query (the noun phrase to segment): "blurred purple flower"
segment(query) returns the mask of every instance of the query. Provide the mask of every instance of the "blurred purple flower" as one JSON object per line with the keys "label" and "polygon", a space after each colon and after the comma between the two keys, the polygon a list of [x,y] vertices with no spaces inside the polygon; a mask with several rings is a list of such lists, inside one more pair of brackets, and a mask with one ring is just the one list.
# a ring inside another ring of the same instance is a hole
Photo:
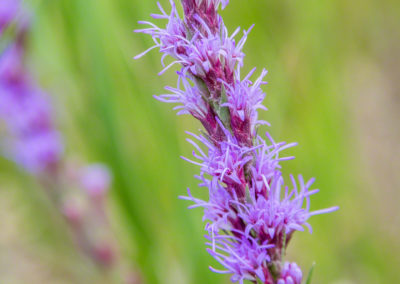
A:
{"label": "blurred purple flower", "polygon": [[20,0],[1,0],[0,9],[0,35],[1,35],[3,31],[14,19],[19,9],[20,5]]}
{"label": "blurred purple flower", "polygon": [[12,43],[0,56],[0,115],[6,123],[7,129],[10,135],[5,143],[5,154],[29,171],[33,173],[39,173],[45,171],[51,171],[56,167],[61,157],[63,150],[61,135],[57,131],[54,126],[49,99],[33,82],[30,77],[26,72],[23,65],[23,46],[19,43]]}
{"label": "blurred purple flower", "polygon": [[54,170],[58,165],[63,148],[60,134],[57,132],[43,132],[28,136],[16,138],[14,152],[15,161],[21,165],[30,172],[37,173]]}
{"label": "blurred purple flower", "polygon": [[[111,176],[107,167],[100,164],[94,164],[84,167],[78,165],[70,161],[63,156],[63,143],[61,135],[57,130],[53,117],[53,111],[50,99],[36,84],[24,63],[25,47],[25,39],[29,25],[29,18],[27,13],[18,19],[14,41],[0,53],[0,112],[1,126],[5,126],[6,135],[2,137],[0,146],[3,155],[12,160],[34,175],[44,188],[49,198],[60,211],[68,223],[77,246],[84,254],[88,255],[101,270],[116,268],[118,261],[118,254],[106,210],[105,195],[110,186]],[[18,0],[0,0],[0,32],[14,17],[19,4]]]}
{"label": "blurred purple flower", "polygon": [[[242,81],[237,80],[236,84],[229,84],[225,83],[225,87],[227,90],[227,102],[221,105],[229,107],[231,119],[232,128],[236,137],[241,144],[252,145],[253,141],[248,139],[255,136],[256,126],[260,124],[269,124],[266,122],[258,120],[258,109],[268,110],[262,104],[266,94],[261,90],[260,86],[267,83],[262,80],[268,72],[264,69],[259,77],[253,84],[249,79],[256,69],[254,68]],[[235,76],[240,79],[240,73]]]}

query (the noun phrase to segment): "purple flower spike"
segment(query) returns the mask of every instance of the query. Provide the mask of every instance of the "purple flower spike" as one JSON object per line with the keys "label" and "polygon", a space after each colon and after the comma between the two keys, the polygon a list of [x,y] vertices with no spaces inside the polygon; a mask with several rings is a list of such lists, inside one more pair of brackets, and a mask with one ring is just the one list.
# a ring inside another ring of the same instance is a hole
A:
{"label": "purple flower spike", "polygon": [[[164,19],[169,21],[164,30],[149,22],[139,22],[150,27],[137,31],[151,35],[156,45],[149,49],[158,48],[162,54],[162,63],[165,68],[162,73],[175,63],[182,67],[178,74],[178,88],[166,87],[168,93],[155,97],[160,101],[179,104],[174,108],[179,114],[190,114],[201,122],[206,131],[200,135],[189,133],[192,137],[186,140],[196,149],[193,153],[193,160],[187,158],[183,159],[200,167],[200,174],[195,177],[200,180],[199,186],[207,188],[209,195],[208,200],[202,200],[194,197],[189,190],[188,195],[180,198],[194,202],[189,208],[203,207],[204,211],[203,220],[208,222],[206,226],[208,251],[225,269],[221,270],[210,268],[214,272],[231,274],[231,281],[241,283],[245,280],[267,284],[301,284],[302,272],[295,263],[282,265],[286,249],[295,231],[303,231],[306,226],[311,233],[311,227],[308,221],[311,216],[336,211],[337,207],[310,212],[310,197],[319,191],[310,189],[314,179],[306,182],[300,174],[297,181],[290,175],[290,186],[283,180],[280,162],[293,159],[293,157],[281,157],[281,152],[288,148],[296,145],[296,143],[275,142],[270,135],[266,132],[267,142],[257,133],[258,127],[269,123],[258,119],[258,113],[260,109],[266,110],[262,103],[265,97],[262,87],[267,71],[263,70],[260,75],[254,82],[250,80],[255,69],[242,79],[240,74],[244,56],[242,49],[250,31],[245,31],[243,36],[237,43],[235,39],[239,28],[230,36],[218,11],[220,4],[224,8],[228,1],[206,0],[181,0],[185,14],[183,19],[179,17],[174,2],[170,0],[172,9],[168,15],[159,4],[161,15],[152,15],[157,19]],[[165,67],[164,60],[166,56],[173,57],[173,62]],[[143,56],[147,51],[135,57]]]}
{"label": "purple flower spike", "polygon": [[51,171],[57,167],[60,159],[60,155],[63,151],[61,136],[58,132],[45,132],[41,133],[37,133],[33,135],[25,137],[18,137],[14,143],[14,158],[17,163],[21,165],[30,172],[35,173],[39,173],[47,171]]}
{"label": "purple flower spike", "polygon": [[[53,111],[50,99],[36,84],[24,61],[26,36],[29,31],[29,20],[28,13],[24,11],[16,22],[15,37],[8,46],[0,51],[0,125],[3,135],[0,140],[0,154],[13,161],[25,170],[32,174],[37,181],[45,190],[45,194],[66,220],[77,247],[83,254],[87,255],[100,270],[106,270],[111,273],[120,273],[120,266],[119,257],[111,230],[106,208],[106,193],[110,186],[111,178],[109,171],[104,165],[94,164],[84,167],[80,166],[76,161],[70,160],[63,155],[63,143],[61,135],[57,130],[53,117]],[[11,21],[15,15],[20,0],[0,0],[0,34],[5,25]]]}

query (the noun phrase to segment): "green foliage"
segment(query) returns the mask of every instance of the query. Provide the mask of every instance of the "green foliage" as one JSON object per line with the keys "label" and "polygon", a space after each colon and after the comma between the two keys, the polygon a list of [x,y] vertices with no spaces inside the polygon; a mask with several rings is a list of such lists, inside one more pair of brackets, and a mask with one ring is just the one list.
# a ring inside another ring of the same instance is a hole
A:
{"label": "green foliage", "polygon": [[308,273],[305,284],[311,284],[312,277],[315,266],[315,262],[314,262],[311,267]]}

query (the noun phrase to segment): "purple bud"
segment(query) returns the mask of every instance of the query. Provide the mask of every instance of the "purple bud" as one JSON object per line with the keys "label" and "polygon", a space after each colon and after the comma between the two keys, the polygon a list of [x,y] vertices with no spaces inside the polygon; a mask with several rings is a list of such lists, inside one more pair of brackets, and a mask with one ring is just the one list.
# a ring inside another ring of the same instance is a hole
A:
{"label": "purple bud", "polygon": [[87,192],[90,196],[95,198],[104,196],[109,188],[111,180],[111,176],[109,170],[105,165],[99,164],[92,164],[82,169],[81,178],[80,182],[82,186]]}
{"label": "purple bud", "polygon": [[223,9],[230,2],[227,0],[181,0],[184,9],[186,21],[191,28],[195,30],[198,30],[203,33],[210,33],[217,34],[222,20],[220,16],[216,13],[221,3]]}
{"label": "purple bud", "polygon": [[70,202],[66,202],[63,207],[62,210],[63,215],[64,215],[68,222],[69,222],[74,226],[80,226],[83,220],[83,213],[81,209],[82,208],[79,208],[77,203],[72,201]]}
{"label": "purple bud", "polygon": [[105,243],[103,242],[96,245],[93,250],[93,255],[96,261],[101,264],[107,267],[109,267],[113,265],[116,259],[116,257],[115,252],[113,246],[109,243]]}

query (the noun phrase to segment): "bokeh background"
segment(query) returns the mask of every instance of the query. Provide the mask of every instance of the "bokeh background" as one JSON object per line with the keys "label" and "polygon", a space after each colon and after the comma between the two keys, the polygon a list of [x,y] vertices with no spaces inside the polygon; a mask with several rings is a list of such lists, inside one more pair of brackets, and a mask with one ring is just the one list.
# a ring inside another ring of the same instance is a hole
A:
{"label": "bokeh background", "polygon": [[[313,234],[297,233],[289,248],[289,258],[298,263],[305,272],[316,261],[313,283],[357,284],[400,283],[400,173],[400,2],[396,0],[344,0],[328,1],[306,0],[231,0],[230,5],[222,13],[229,30],[256,24],[244,49],[246,54],[244,72],[255,67],[269,69],[266,104],[269,110],[260,115],[273,125],[267,129],[277,141],[298,141],[300,145],[287,152],[296,156],[295,161],[284,162],[284,172],[316,177],[316,186],[322,190],[312,201],[312,208],[317,209],[339,204],[341,211],[312,218]],[[138,27],[137,20],[150,19],[149,14],[157,11],[156,1],[145,0],[33,0],[25,2],[32,7],[33,22],[29,40],[29,66],[42,86],[51,95],[56,106],[58,123],[64,134],[67,154],[77,156],[86,161],[101,161],[110,166],[114,178],[108,206],[116,236],[121,245],[127,269],[140,274],[145,284],[169,283],[180,284],[229,283],[228,276],[211,273],[207,266],[215,263],[205,250],[201,209],[187,210],[187,202],[177,199],[190,187],[197,196],[205,196],[192,176],[198,172],[197,168],[180,159],[180,155],[191,155],[192,146],[185,142],[186,130],[197,131],[200,126],[189,116],[177,117],[168,105],[156,101],[151,95],[162,93],[164,85],[174,85],[177,79],[172,69],[160,77],[160,54],[155,50],[137,62],[131,58],[151,46],[151,38],[131,32]],[[0,283],[111,283],[75,249],[65,232],[54,208],[49,204],[35,180],[2,157],[0,166]],[[164,7],[168,8],[168,0],[160,0]]]}

